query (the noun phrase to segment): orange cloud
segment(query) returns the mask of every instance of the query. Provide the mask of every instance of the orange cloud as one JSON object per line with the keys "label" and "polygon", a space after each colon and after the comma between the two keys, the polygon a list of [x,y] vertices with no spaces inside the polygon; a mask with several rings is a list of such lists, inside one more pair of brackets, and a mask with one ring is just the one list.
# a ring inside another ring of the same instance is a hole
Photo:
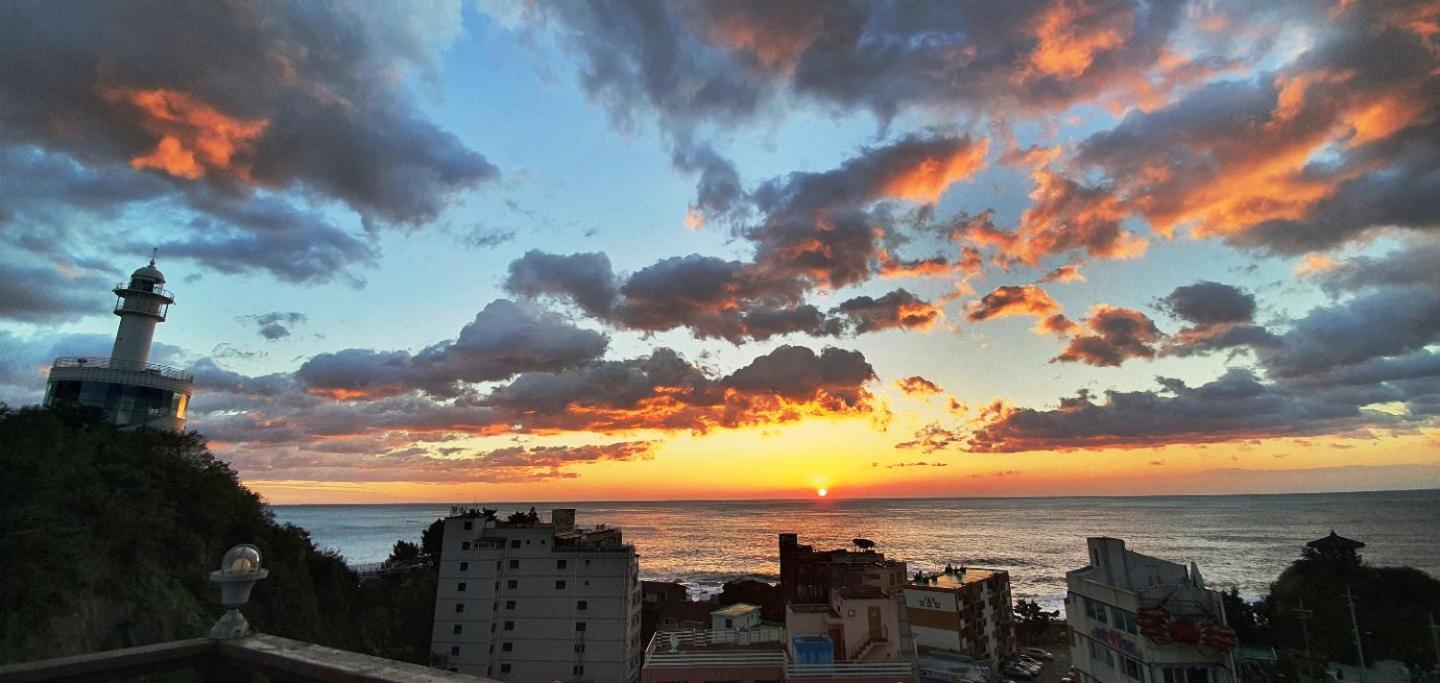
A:
{"label": "orange cloud", "polygon": [[194,180],[204,177],[213,171],[250,183],[250,171],[255,142],[268,126],[268,119],[242,119],[228,116],[208,104],[182,92],[166,89],[141,89],[114,87],[103,90],[103,95],[109,101],[129,104],[140,112],[139,127],[159,137],[154,150],[131,158],[132,168],[160,170],[173,176]]}
{"label": "orange cloud", "polygon": [[1088,3],[1081,0],[1061,0],[1040,14],[1035,26],[1036,47],[1029,57],[1029,65],[1032,70],[1048,76],[1063,78],[1075,78],[1084,74],[1090,67],[1098,54],[1123,46],[1130,33],[1134,20],[1133,12],[1125,11],[1106,15],[1098,12]]}
{"label": "orange cloud", "polygon": [[967,318],[974,323],[994,318],[1021,316],[1032,316],[1043,319],[1059,314],[1062,310],[1060,305],[1043,289],[1035,285],[1023,285],[1019,286],[999,286],[979,300],[969,302],[966,306]]}
{"label": "orange cloud", "polygon": [[989,138],[983,138],[973,144],[954,145],[950,150],[939,150],[915,160],[907,167],[895,168],[880,186],[880,195],[924,203],[935,203],[948,186],[957,181],[966,179],[984,168],[989,148]]}

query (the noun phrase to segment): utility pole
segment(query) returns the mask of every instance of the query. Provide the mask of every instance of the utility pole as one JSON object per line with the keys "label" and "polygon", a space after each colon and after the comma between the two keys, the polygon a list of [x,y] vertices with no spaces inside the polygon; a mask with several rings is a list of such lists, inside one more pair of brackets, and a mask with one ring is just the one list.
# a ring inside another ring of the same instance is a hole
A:
{"label": "utility pole", "polygon": [[1436,625],[1434,614],[1433,612],[1429,614],[1429,627],[1431,631],[1433,643],[1436,651],[1436,669],[1440,672],[1440,625]]}
{"label": "utility pole", "polygon": [[1366,666],[1361,639],[1361,635],[1358,625],[1358,621],[1356,614],[1354,601],[1355,597],[1347,584],[1346,592],[1343,597],[1347,602],[1349,609],[1352,622],[1352,628],[1358,657],[1360,666],[1360,683],[1365,683],[1366,679]]}
{"label": "utility pole", "polygon": [[1307,661],[1312,658],[1311,645],[1308,630],[1308,621],[1313,614],[1313,610],[1308,610],[1304,608],[1303,598],[1299,598],[1299,608],[1293,608],[1290,610],[1300,622],[1303,636]]}

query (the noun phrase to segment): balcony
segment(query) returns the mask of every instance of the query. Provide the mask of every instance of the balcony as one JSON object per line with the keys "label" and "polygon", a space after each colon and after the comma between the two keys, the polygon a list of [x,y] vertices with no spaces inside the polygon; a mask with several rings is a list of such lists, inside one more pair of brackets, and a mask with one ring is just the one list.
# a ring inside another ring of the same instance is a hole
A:
{"label": "balcony", "polygon": [[235,681],[268,680],[373,683],[396,681],[433,683],[491,681],[485,678],[439,670],[264,634],[256,634],[241,638],[225,640],[193,639],[6,666],[0,666],[0,681],[100,681],[155,680],[162,676],[184,680],[216,680]]}
{"label": "balcony", "polygon": [[193,382],[193,374],[177,368],[157,364],[118,360],[102,357],[61,357],[54,360],[52,368],[61,368],[115,370],[129,372],[140,372],[182,382]]}
{"label": "balcony", "polygon": [[168,300],[167,303],[173,303],[174,297],[171,291],[158,286],[151,289],[142,289],[132,288],[129,282],[121,282],[116,284],[112,291],[118,295],[141,294],[151,294]]}

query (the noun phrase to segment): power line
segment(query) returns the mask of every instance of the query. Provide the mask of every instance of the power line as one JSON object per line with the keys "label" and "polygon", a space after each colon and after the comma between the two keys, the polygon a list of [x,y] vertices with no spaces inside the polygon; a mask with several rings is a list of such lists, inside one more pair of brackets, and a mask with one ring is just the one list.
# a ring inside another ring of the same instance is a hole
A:
{"label": "power line", "polygon": [[1354,602],[1355,598],[1347,583],[1346,593],[1342,597],[1346,600],[1349,607],[1355,644],[1360,666],[1360,679],[1361,683],[1365,683],[1366,679],[1366,666],[1356,612]]}

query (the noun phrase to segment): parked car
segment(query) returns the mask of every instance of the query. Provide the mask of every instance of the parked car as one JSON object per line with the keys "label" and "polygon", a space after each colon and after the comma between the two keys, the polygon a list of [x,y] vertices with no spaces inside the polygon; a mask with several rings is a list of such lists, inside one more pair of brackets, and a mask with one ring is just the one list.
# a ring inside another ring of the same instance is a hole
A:
{"label": "parked car", "polygon": [[1002,673],[1008,676],[1023,679],[1030,679],[1034,678],[1036,674],[1032,670],[1017,663],[1011,663],[1002,668]]}
{"label": "parked car", "polygon": [[1051,653],[1043,649],[1036,647],[1028,647],[1021,653],[1037,659],[1050,661],[1055,659],[1055,656]]}

